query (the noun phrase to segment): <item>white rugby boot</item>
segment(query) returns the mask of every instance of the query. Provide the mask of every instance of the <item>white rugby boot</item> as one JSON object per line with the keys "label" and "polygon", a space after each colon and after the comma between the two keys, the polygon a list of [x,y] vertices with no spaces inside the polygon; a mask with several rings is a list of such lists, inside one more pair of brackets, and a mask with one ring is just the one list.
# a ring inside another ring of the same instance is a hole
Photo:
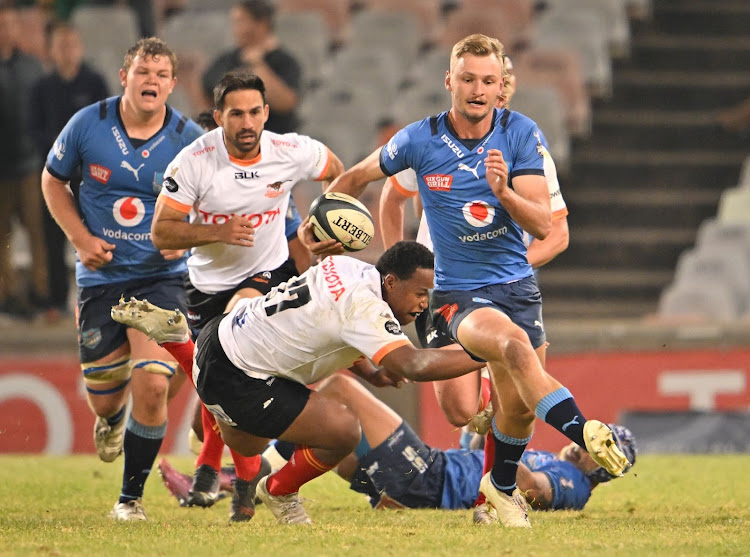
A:
{"label": "white rugby boot", "polygon": [[112,319],[144,333],[150,338],[161,344],[167,342],[186,342],[191,337],[185,316],[178,309],[170,310],[163,309],[150,303],[145,299],[140,301],[132,297],[127,303],[122,297],[118,305],[112,306],[111,313]]}
{"label": "white rugby boot", "polygon": [[509,496],[496,489],[491,480],[491,473],[489,472],[482,477],[480,484],[480,492],[485,495],[487,503],[496,509],[498,521],[504,526],[509,527],[530,528],[531,526],[528,517],[528,507],[525,499],[519,489],[515,489],[512,496]]}

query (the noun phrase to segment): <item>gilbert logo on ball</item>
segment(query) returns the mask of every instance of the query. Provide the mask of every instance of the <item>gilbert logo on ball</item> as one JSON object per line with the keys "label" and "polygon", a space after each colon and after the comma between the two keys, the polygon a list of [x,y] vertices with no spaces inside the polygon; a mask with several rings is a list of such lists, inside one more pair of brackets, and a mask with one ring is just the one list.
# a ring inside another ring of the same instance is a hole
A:
{"label": "gilbert logo on ball", "polygon": [[346,251],[358,251],[364,249],[372,240],[374,233],[374,221],[368,209],[358,200],[346,194],[333,192],[324,194],[314,200],[310,208],[309,217],[316,238],[320,241],[333,239],[341,242]]}

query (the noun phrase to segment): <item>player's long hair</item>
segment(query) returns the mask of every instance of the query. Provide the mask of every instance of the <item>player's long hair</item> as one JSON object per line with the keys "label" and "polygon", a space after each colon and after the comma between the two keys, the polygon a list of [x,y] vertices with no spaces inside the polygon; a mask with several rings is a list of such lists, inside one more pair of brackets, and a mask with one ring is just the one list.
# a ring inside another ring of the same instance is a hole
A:
{"label": "player's long hair", "polygon": [[434,269],[434,256],[432,252],[423,245],[413,241],[400,241],[384,252],[376,263],[376,267],[382,277],[390,273],[401,280],[409,280],[418,268]]}
{"label": "player's long hair", "polygon": [[450,71],[452,72],[457,60],[465,54],[471,54],[477,56],[484,56],[495,55],[501,65],[504,82],[503,89],[500,95],[501,98],[507,98],[509,86],[508,73],[506,68],[505,59],[506,55],[502,44],[498,39],[481,34],[472,34],[462,39],[453,46],[450,59]]}
{"label": "player's long hair", "polygon": [[141,38],[135,45],[128,49],[124,57],[123,65],[122,69],[127,73],[136,56],[140,56],[143,58],[150,57],[155,59],[161,56],[167,56],[172,66],[172,77],[177,77],[178,62],[176,54],[170,49],[164,41],[156,37]]}

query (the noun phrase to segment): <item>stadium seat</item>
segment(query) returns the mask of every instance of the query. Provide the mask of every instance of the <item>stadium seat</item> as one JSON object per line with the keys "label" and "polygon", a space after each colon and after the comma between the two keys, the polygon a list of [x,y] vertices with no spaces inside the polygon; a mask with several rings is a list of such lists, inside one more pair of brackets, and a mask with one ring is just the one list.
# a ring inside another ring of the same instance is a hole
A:
{"label": "stadium seat", "polygon": [[708,249],[730,247],[736,250],[738,258],[744,254],[745,258],[750,262],[750,222],[744,223],[723,223],[714,218],[703,220],[699,228],[696,239],[696,247],[701,250]]}
{"label": "stadium seat", "polygon": [[111,94],[119,94],[122,89],[119,78],[118,71],[122,65],[124,53],[129,48],[135,44],[139,37],[138,22],[136,14],[130,7],[121,5],[79,5],[72,14],[72,22],[80,32],[87,60],[102,73]]}
{"label": "stadium seat", "polygon": [[449,13],[446,19],[444,30],[437,44],[450,49],[457,42],[470,34],[481,33],[498,39],[503,45],[505,50],[512,55],[529,44],[533,36],[531,28],[527,29],[514,27],[513,23],[506,18],[502,8],[492,5],[482,9],[473,7],[461,7]]}
{"label": "stadium seat", "polygon": [[671,284],[660,296],[658,308],[658,318],[667,321],[729,321],[737,319],[739,315],[730,290],[721,283],[717,283],[711,288],[706,288],[704,282],[690,281]]}
{"label": "stadium seat", "polygon": [[438,83],[418,83],[399,93],[393,105],[392,116],[398,127],[403,126],[450,109],[451,101],[449,92]]}
{"label": "stadium seat", "polygon": [[565,12],[565,16],[594,13],[600,15],[604,28],[604,35],[608,37],[610,54],[616,58],[626,58],[630,52],[630,27],[625,4],[623,0],[566,0],[548,3],[548,18],[557,18],[559,13]]}
{"label": "stadium seat", "polygon": [[535,121],[544,134],[548,142],[550,152],[555,161],[559,174],[565,174],[569,170],[571,146],[570,136],[565,125],[564,113],[560,96],[557,90],[551,86],[544,86],[538,87],[525,85],[519,80],[518,89],[511,102],[511,109],[521,113]]}
{"label": "stadium seat", "polygon": [[315,12],[321,15],[327,26],[329,31],[328,36],[331,38],[332,46],[337,47],[348,42],[351,34],[350,25],[350,4],[349,0],[279,0],[276,2],[277,8],[277,17],[284,13]]}
{"label": "stadium seat", "polygon": [[167,44],[180,55],[195,55],[200,54],[208,63],[221,53],[235,47],[230,30],[230,21],[228,12],[220,10],[208,10],[199,12],[186,10],[173,16],[166,21],[162,33],[162,37]]}
{"label": "stadium seat", "polygon": [[303,76],[303,83],[305,88],[314,87],[324,79],[331,41],[330,31],[323,17],[319,12],[307,11],[303,12],[282,12],[277,15],[275,21],[275,31],[283,48],[287,49],[297,60],[302,68]]}
{"label": "stadium seat", "polygon": [[530,48],[513,58],[517,82],[526,86],[533,86],[552,85],[557,89],[563,102],[562,106],[565,116],[566,127],[572,136],[587,137],[591,134],[592,126],[592,112],[591,99],[585,83],[580,56],[577,52],[555,49]]}
{"label": "stadium seat", "polygon": [[440,5],[433,0],[366,0],[363,4],[365,8],[369,10],[393,12],[398,13],[407,13],[414,17],[419,24],[420,28],[420,34],[423,39],[423,45],[433,45],[440,35],[443,28],[443,23]]}
{"label": "stadium seat", "polygon": [[592,96],[599,98],[609,98],[612,93],[612,63],[609,51],[608,38],[604,31],[606,27],[602,15],[595,13],[587,13],[567,12],[563,10],[548,10],[538,18],[533,46],[554,49],[565,49],[578,52],[581,58],[586,83]]}
{"label": "stadium seat", "polygon": [[342,81],[331,81],[305,95],[299,109],[299,115],[305,128],[322,129],[326,126],[347,125],[373,134],[380,120],[385,117],[380,107],[380,96],[379,91],[360,87],[355,83],[349,84]]}
{"label": "stadium seat", "polygon": [[393,71],[398,65],[394,59],[395,55],[391,50],[381,50],[365,47],[354,42],[338,51],[331,61],[330,70],[333,77],[346,83],[356,84],[360,87],[370,89],[379,93],[379,101],[377,109],[381,112],[391,104],[403,80],[402,72]]}
{"label": "stadium seat", "polygon": [[750,262],[742,253],[738,254],[737,249],[731,246],[703,246],[693,249],[689,249],[682,253],[678,260],[675,272],[675,283],[693,281],[702,284],[705,290],[719,289],[723,284],[731,294],[738,315],[743,313],[748,309],[750,302]]}
{"label": "stadium seat", "polygon": [[233,6],[238,3],[237,0],[188,0],[187,5],[187,9],[193,11],[216,10],[228,13]]}
{"label": "stadium seat", "polygon": [[735,187],[723,191],[720,198],[717,213],[718,220],[723,223],[750,223],[750,188],[746,187]]}
{"label": "stadium seat", "polygon": [[423,38],[418,31],[419,27],[418,22],[412,14],[377,10],[364,10],[354,15],[351,22],[352,35],[349,48],[357,48],[372,49],[378,52],[389,52],[393,54],[394,67],[401,78],[417,58],[418,53],[423,43]]}
{"label": "stadium seat", "polygon": [[747,156],[744,160],[742,164],[738,185],[740,187],[746,188],[750,188],[750,156]]}

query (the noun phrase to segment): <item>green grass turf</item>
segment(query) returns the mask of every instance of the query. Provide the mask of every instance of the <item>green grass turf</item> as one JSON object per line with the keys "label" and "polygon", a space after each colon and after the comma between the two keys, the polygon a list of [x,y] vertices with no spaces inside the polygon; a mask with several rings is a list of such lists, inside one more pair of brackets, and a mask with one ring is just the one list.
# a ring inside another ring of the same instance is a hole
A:
{"label": "green grass turf", "polygon": [[[400,511],[372,511],[363,496],[350,491],[346,483],[331,473],[303,487],[306,508],[316,524],[311,527],[279,526],[261,505],[251,523],[228,524],[229,500],[220,501],[212,509],[180,508],[161,483],[157,470],[148,481],[144,502],[150,521],[138,523],[115,523],[106,516],[119,494],[122,459],[113,464],[100,463],[94,455],[69,457],[3,456],[0,460],[0,555],[107,555],[252,556],[338,555],[371,557],[381,555],[428,556],[531,555],[537,556],[634,555],[750,555],[750,455],[700,456],[640,456],[636,467],[625,477],[597,488],[584,512],[533,513],[531,530],[511,530],[496,526],[476,526],[471,523],[471,511],[408,510]],[[192,473],[192,458],[170,459],[177,468]]]}

